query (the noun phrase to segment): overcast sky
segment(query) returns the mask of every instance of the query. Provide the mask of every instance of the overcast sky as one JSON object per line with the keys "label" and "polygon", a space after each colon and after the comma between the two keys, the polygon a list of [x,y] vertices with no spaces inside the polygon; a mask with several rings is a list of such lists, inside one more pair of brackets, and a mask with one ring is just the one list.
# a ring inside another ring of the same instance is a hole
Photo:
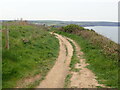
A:
{"label": "overcast sky", "polygon": [[8,19],[13,19],[13,20],[18,18],[22,18],[26,20],[59,20],[76,21],[118,21],[118,1],[120,0],[1,0],[0,11],[0,18],[1,20]]}

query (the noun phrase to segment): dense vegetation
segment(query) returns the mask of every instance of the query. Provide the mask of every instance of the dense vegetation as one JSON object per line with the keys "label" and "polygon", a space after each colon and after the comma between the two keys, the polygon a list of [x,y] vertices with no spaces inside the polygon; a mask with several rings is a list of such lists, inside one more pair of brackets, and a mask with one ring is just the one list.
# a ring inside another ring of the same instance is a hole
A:
{"label": "dense vegetation", "polygon": [[[93,31],[89,30],[86,30],[81,27],[80,28],[79,30],[78,27],[80,26],[73,25],[70,25],[63,27],[59,29],[56,29],[56,32],[63,35],[73,39],[74,40],[79,44],[82,50],[85,54],[84,58],[86,58],[87,62],[91,64],[87,67],[89,68],[97,75],[99,83],[105,84],[107,86],[114,87],[112,88],[117,88],[118,86],[118,54],[119,52],[118,45],[112,41],[98,34],[92,30]],[[67,28],[73,28],[68,30],[68,29],[66,31],[66,27]],[[60,31],[57,31],[58,30]]]}
{"label": "dense vegetation", "polygon": [[[2,67],[3,71],[2,73],[3,85],[2,83],[3,88],[8,88],[17,87],[18,82],[25,79],[29,77],[30,78],[35,76],[38,74],[40,74],[40,78],[43,79],[43,78],[47,73],[52,66],[53,66],[55,61],[58,54],[59,48],[58,40],[52,35],[50,34],[44,26],[41,26],[29,24],[26,22],[7,22],[8,26],[9,31],[9,40],[10,46],[9,51],[6,47],[5,49],[6,41],[6,34],[4,33],[6,29],[6,21],[4,24],[3,22],[3,27],[2,44],[3,48],[2,49]],[[18,86],[21,87],[23,86]],[[23,83],[25,83],[24,81]]]}
{"label": "dense vegetation", "polygon": [[78,31],[80,30],[84,30],[84,28],[74,24],[71,24],[64,27],[62,27],[59,29],[65,32],[74,33],[80,32]]}

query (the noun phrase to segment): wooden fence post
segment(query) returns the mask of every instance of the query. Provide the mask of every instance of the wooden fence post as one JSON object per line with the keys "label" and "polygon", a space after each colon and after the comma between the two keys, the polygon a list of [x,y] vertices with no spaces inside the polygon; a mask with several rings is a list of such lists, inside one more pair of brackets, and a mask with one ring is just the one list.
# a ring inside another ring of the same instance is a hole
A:
{"label": "wooden fence post", "polygon": [[9,33],[8,24],[6,24],[6,36],[5,34],[6,38],[6,47],[9,51]]}

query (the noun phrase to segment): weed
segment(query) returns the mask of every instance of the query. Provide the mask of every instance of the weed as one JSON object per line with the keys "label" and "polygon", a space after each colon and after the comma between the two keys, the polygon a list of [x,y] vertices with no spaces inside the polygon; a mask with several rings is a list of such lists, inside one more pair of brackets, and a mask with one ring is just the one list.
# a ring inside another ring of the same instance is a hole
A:
{"label": "weed", "polygon": [[72,76],[72,74],[68,74],[65,79],[65,83],[64,88],[68,88],[70,84],[70,80]]}

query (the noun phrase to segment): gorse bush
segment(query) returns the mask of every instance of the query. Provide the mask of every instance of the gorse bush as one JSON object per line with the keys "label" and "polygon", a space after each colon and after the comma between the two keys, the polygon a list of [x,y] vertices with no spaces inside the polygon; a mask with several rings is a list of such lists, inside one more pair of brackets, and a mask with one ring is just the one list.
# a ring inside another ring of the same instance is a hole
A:
{"label": "gorse bush", "polygon": [[80,31],[80,30],[84,30],[84,28],[79,26],[80,25],[71,24],[60,28],[60,30],[65,31],[63,32],[76,33]]}

